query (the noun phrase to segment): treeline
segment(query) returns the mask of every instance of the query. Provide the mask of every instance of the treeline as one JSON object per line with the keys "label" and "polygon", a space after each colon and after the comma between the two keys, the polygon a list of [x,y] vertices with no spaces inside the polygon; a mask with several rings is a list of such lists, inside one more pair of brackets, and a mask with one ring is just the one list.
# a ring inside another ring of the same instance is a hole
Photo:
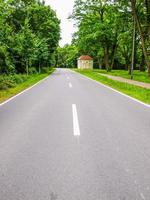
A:
{"label": "treeline", "polygon": [[[146,0],[133,0],[129,1],[123,0],[76,0],[75,3],[73,12],[70,17],[74,20],[78,29],[74,36],[71,47],[74,48],[74,58],[71,54],[73,61],[77,59],[77,56],[83,54],[88,54],[94,57],[95,63],[95,67],[103,68],[109,71],[112,69],[122,69],[131,70],[131,62],[132,58],[134,23],[134,18],[136,23],[135,43],[134,68],[143,71],[148,69],[150,75],[150,12],[150,1]],[[75,52],[79,52],[79,55],[78,54]],[[63,51],[62,49],[60,53]]]}
{"label": "treeline", "polygon": [[57,49],[55,59],[56,57],[56,66],[62,68],[75,68],[77,65],[77,60],[80,54],[80,53],[77,46],[73,44],[69,45],[70,44],[67,44],[62,47],[58,47]]}
{"label": "treeline", "polygon": [[57,48],[60,37],[60,22],[56,15],[55,11],[51,9],[51,7],[45,5],[44,1],[32,0],[0,0],[0,74],[8,74],[6,75],[17,73],[25,74],[40,72],[46,70],[54,64],[55,56],[55,52]]}

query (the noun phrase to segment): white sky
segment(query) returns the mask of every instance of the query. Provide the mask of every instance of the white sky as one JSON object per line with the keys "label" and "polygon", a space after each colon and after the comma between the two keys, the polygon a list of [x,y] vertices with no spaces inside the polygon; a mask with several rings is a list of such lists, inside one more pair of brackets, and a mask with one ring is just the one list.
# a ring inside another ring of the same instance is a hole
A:
{"label": "white sky", "polygon": [[75,28],[73,26],[73,22],[67,19],[69,15],[70,14],[72,13],[74,2],[74,0],[46,0],[46,4],[51,5],[51,6],[57,13],[58,18],[61,20],[61,29],[62,35],[61,33],[62,40],[60,42],[60,46],[63,46],[64,44],[71,43],[72,35],[72,34],[75,30]]}

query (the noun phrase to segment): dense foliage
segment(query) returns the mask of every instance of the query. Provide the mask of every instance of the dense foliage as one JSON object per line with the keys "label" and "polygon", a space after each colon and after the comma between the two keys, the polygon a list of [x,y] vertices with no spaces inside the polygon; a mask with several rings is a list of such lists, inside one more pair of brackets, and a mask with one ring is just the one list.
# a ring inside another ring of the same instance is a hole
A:
{"label": "dense foliage", "polygon": [[40,72],[45,68],[53,65],[53,59],[55,52],[57,48],[60,37],[60,22],[55,13],[50,6],[45,6],[44,1],[32,0],[0,0],[0,74],[28,73],[26,74]]}
{"label": "dense foliage", "polygon": [[57,67],[66,68],[73,68],[77,66],[77,59],[79,55],[79,53],[77,47],[74,45],[67,45],[69,44],[65,45],[64,47],[58,47],[56,55],[56,65]]}
{"label": "dense foliage", "polygon": [[150,75],[150,55],[149,51],[150,33],[150,0],[133,0],[129,1],[119,0],[75,0],[74,10],[70,18],[74,19],[79,30],[74,34],[73,45],[76,47],[80,54],[89,54],[95,58],[95,66],[100,68],[104,68],[108,71],[114,68],[127,69],[130,71],[132,53],[134,18],[136,23],[135,48],[135,68],[142,70],[148,69]]}
{"label": "dense foliage", "polygon": [[16,74],[13,74],[15,75],[11,75],[7,76],[9,75],[5,76],[7,75],[0,76],[0,90],[6,90],[6,89],[15,87],[17,84],[20,84],[24,82],[28,79],[28,76],[19,74],[20,75]]}

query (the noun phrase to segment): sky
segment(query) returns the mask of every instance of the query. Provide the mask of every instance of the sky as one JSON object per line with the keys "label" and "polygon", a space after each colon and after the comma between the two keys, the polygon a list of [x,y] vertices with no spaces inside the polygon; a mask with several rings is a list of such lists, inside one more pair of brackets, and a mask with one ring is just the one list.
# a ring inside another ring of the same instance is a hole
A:
{"label": "sky", "polygon": [[67,19],[69,15],[70,14],[72,13],[74,2],[74,0],[46,0],[46,4],[51,6],[57,13],[58,18],[61,20],[61,33],[62,31],[61,35],[62,39],[60,42],[60,46],[63,46],[68,43],[71,43],[72,35],[72,34],[75,30],[74,25],[73,27],[73,22]]}

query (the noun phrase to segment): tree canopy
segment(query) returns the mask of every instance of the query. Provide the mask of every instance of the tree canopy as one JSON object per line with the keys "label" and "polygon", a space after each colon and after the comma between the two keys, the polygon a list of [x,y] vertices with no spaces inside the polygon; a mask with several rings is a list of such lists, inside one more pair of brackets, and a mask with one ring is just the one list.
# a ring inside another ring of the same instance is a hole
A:
{"label": "tree canopy", "polygon": [[77,47],[80,54],[89,54],[95,58],[96,66],[102,68],[106,68],[108,71],[114,68],[122,68],[130,70],[131,62],[132,51],[133,29],[134,29],[133,24],[135,18],[136,23],[135,50],[135,68],[142,70],[148,69],[150,75],[149,41],[150,42],[150,0],[133,0],[128,1],[120,0],[75,0],[75,3],[72,15],[69,17],[74,20],[78,30],[74,35],[73,44]]}
{"label": "tree canopy", "polygon": [[11,73],[26,73],[28,74],[33,67],[37,69],[35,70],[41,71],[43,67],[48,67],[54,64],[53,61],[53,57],[56,50],[60,39],[60,21],[57,17],[55,11],[51,9],[51,7],[45,5],[44,1],[34,0],[0,0],[0,73],[4,73],[8,74]]}

